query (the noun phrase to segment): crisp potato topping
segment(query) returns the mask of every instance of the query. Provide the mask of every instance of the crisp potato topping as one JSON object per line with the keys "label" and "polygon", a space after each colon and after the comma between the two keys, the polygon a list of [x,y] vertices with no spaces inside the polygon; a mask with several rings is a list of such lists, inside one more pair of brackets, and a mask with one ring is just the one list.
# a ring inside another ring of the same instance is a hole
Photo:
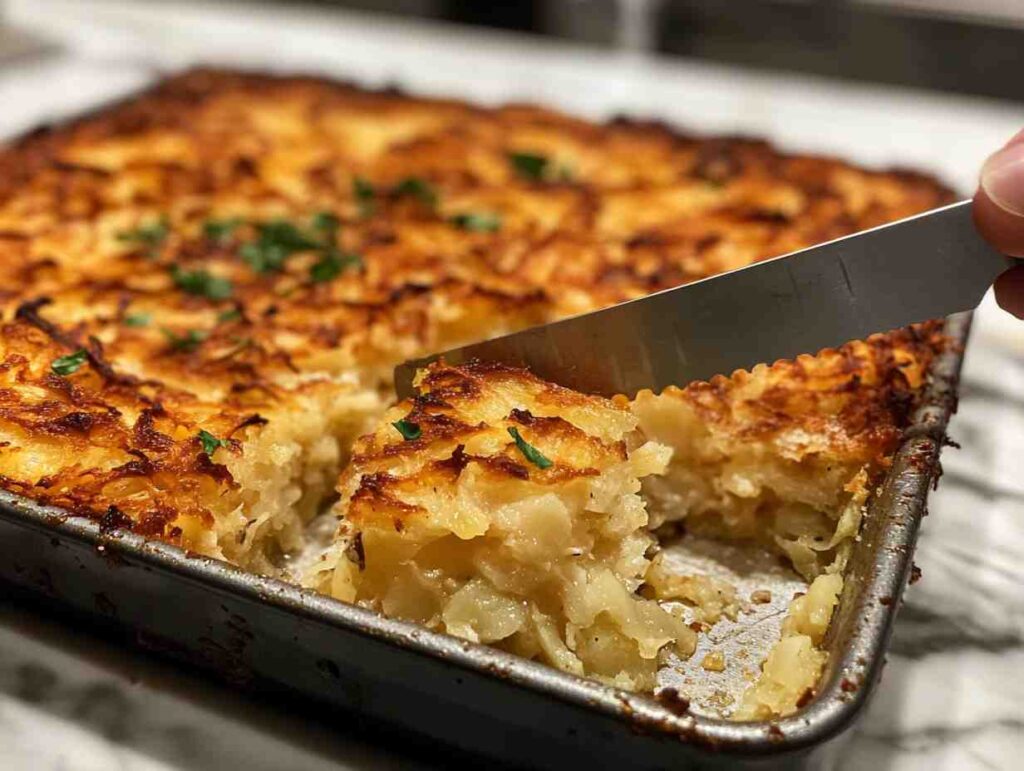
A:
{"label": "crisp potato topping", "polygon": [[[331,575],[328,590],[475,639],[486,640],[630,687],[649,687],[659,648],[692,644],[664,603],[670,596],[700,606],[706,620],[736,610],[726,587],[649,572],[648,527],[672,521],[724,537],[757,539],[787,555],[804,575],[838,574],[867,494],[893,448],[940,337],[930,325],[782,365],[609,406],[500,369],[433,372],[423,383],[421,438],[407,438],[389,423],[407,419],[391,403],[390,369],[401,360],[669,288],[950,201],[949,192],[926,177],[903,171],[866,171],[833,159],[782,154],[758,140],[688,137],[659,124],[620,119],[598,125],[530,105],[484,108],[319,80],[198,70],[168,79],[150,91],[61,127],[39,129],[0,151],[0,485],[9,490],[265,573],[284,576],[309,541],[307,524],[337,499],[347,557]],[[539,557],[521,576],[477,568],[488,555],[525,560],[516,524],[526,533],[551,526],[584,554]],[[418,586],[417,564],[395,555],[433,540],[464,547],[465,566],[436,567],[453,580]],[[429,403],[430,394],[448,389],[435,378],[472,382],[482,395],[447,407]],[[472,489],[478,502],[454,508],[420,489],[428,476],[447,492]],[[564,588],[573,569],[595,581],[592,595]],[[580,490],[619,490],[622,499],[587,502]],[[523,453],[534,441],[552,465],[543,469]],[[365,561],[352,563],[356,533],[366,530]],[[392,601],[377,559],[395,569]],[[566,403],[556,411],[541,406],[556,391]],[[551,581],[542,600],[527,583]]]}

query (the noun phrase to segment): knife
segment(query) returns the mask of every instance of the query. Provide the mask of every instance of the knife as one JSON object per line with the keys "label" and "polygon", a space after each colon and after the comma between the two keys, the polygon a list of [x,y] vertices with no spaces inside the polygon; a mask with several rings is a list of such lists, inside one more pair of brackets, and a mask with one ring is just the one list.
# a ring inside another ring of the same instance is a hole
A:
{"label": "knife", "polygon": [[475,359],[526,367],[540,377],[579,391],[609,396],[678,385],[809,353],[885,331],[975,308],[990,285],[1013,261],[992,248],[977,234],[967,200],[722,274],[609,307],[405,363],[395,368],[395,386],[400,399],[410,395],[416,370],[440,358],[455,366]]}

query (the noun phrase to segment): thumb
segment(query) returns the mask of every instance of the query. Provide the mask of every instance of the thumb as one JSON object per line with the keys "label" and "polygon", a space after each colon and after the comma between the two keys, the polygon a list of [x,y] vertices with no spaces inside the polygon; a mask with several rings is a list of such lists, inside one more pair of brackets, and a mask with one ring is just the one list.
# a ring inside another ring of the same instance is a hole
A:
{"label": "thumb", "polygon": [[[1024,130],[986,161],[982,169],[979,187],[974,200],[974,218],[979,231],[989,242],[1003,253],[1017,257],[1024,257]],[[995,283],[995,293],[998,304],[1014,315],[1024,319],[1024,265],[1018,265],[1000,276]]]}
{"label": "thumb", "polygon": [[1024,256],[1024,130],[1004,147],[989,157],[982,167],[979,188],[975,198],[974,214],[978,228],[982,235],[1000,250],[1012,256]]}

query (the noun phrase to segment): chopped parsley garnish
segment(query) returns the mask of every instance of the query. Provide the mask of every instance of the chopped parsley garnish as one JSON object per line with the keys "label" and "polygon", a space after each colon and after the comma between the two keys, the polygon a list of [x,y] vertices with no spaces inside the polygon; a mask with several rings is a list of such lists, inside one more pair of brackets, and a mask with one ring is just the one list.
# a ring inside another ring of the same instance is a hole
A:
{"label": "chopped parsley garnish", "polygon": [[218,323],[227,323],[242,319],[242,312],[237,308],[232,308],[218,313],[217,320]]}
{"label": "chopped parsley garnish", "polygon": [[129,314],[123,318],[123,325],[130,327],[143,327],[148,326],[152,319],[151,314],[143,312]]}
{"label": "chopped parsley garnish", "polygon": [[532,181],[543,181],[549,169],[550,161],[546,156],[523,152],[513,152],[508,154],[508,159],[514,169],[520,176]]}
{"label": "chopped parsley garnish", "polygon": [[267,273],[281,270],[286,260],[295,253],[306,251],[326,252],[334,249],[337,231],[340,223],[337,217],[329,212],[321,212],[314,216],[311,223],[312,234],[285,220],[276,220],[258,225],[258,237],[256,241],[245,244],[240,251],[242,257],[252,269],[259,273]]}
{"label": "chopped parsley garnish", "polygon": [[508,432],[512,437],[521,453],[532,463],[541,469],[545,469],[551,466],[553,463],[538,450],[522,438],[517,428],[513,427],[508,427]]}
{"label": "chopped parsley garnish", "polygon": [[279,245],[284,248],[296,251],[317,248],[320,244],[306,233],[299,227],[292,223],[282,219],[276,219],[260,225],[259,230],[261,236],[271,242]]}
{"label": "chopped parsley garnish", "polygon": [[400,196],[408,196],[416,198],[426,205],[431,208],[436,208],[438,201],[438,195],[435,189],[429,182],[417,177],[410,177],[399,182],[394,189],[394,194]]}
{"label": "chopped parsley garnish", "polygon": [[311,225],[312,229],[322,234],[329,243],[333,243],[340,224],[338,217],[331,212],[327,211],[322,211],[315,214],[311,221]]}
{"label": "chopped parsley garnish", "polygon": [[362,259],[358,254],[343,253],[333,248],[328,248],[323,254],[319,260],[310,267],[310,278],[313,283],[323,283],[334,279],[348,266],[362,266]]}
{"label": "chopped parsley garnish", "polygon": [[477,232],[494,232],[501,228],[501,220],[499,216],[491,213],[482,212],[480,213],[463,213],[455,215],[450,218],[450,222],[457,227],[465,230]]}
{"label": "chopped parsley garnish", "polygon": [[284,249],[280,245],[261,238],[255,242],[245,244],[240,251],[243,260],[257,273],[267,273],[280,270],[291,251]]}
{"label": "chopped parsley garnish", "polygon": [[223,243],[229,240],[237,228],[244,223],[243,219],[235,217],[221,220],[213,219],[207,220],[203,226],[203,234],[208,240],[219,243]]}
{"label": "chopped parsley garnish", "polygon": [[151,224],[141,225],[131,230],[121,231],[116,234],[116,238],[122,242],[134,244],[145,247],[149,257],[156,257],[160,248],[170,231],[170,225],[166,217],[162,217]]}
{"label": "chopped parsley garnish", "polygon": [[197,436],[202,446],[204,452],[207,456],[211,456],[219,447],[228,447],[230,444],[229,440],[219,438],[205,430],[200,430]]}
{"label": "chopped parsley garnish", "polygon": [[375,198],[376,192],[374,186],[368,181],[360,177],[355,177],[352,183],[353,195],[355,198],[361,217],[365,219],[373,214],[375,209]]}
{"label": "chopped parsley garnish", "polygon": [[171,330],[163,327],[161,331],[167,339],[170,346],[173,350],[187,352],[194,351],[205,339],[207,335],[205,332],[198,330],[188,330],[185,334],[180,335]]}
{"label": "chopped parsley garnish", "polygon": [[420,438],[422,434],[421,427],[417,424],[403,419],[398,421],[393,422],[392,425],[402,436],[404,440],[409,441],[415,440]]}
{"label": "chopped parsley garnish", "polygon": [[213,274],[206,270],[184,271],[175,265],[171,268],[171,273],[176,285],[187,293],[215,300],[223,300],[231,296],[233,291],[232,283],[227,279]]}
{"label": "chopped parsley garnish", "polygon": [[240,253],[249,266],[258,273],[267,273],[281,270],[287,258],[297,252],[319,249],[322,245],[293,224],[285,220],[274,220],[257,226],[258,236],[257,240],[244,245]]}
{"label": "chopped parsley garnish", "polygon": [[81,348],[70,354],[59,357],[51,363],[51,370],[56,374],[63,377],[69,376],[78,370],[84,364],[87,359],[87,354],[86,350]]}
{"label": "chopped parsley garnish", "polygon": [[319,258],[309,267],[310,277],[315,284],[330,281],[351,265],[362,265],[359,255],[342,253],[336,245],[340,219],[330,211],[322,211],[312,216],[308,230],[285,220],[277,220],[257,225],[258,240],[243,245],[240,251],[241,256],[253,270],[259,273],[268,273],[282,270],[288,258],[298,252],[316,252]]}

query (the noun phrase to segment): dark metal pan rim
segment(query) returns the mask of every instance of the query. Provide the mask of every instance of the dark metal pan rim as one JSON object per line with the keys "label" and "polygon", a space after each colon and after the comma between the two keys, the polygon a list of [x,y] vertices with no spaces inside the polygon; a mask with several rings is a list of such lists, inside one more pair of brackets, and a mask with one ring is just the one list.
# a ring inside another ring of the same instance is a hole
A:
{"label": "dark metal pan rim", "polygon": [[[842,603],[852,602],[853,621],[839,656],[832,656],[818,694],[796,714],[778,720],[743,723],[673,711],[650,696],[626,692],[488,647],[383,616],[281,580],[252,574],[220,560],[188,553],[179,548],[125,531],[102,529],[97,522],[0,490],[0,509],[33,528],[61,535],[101,550],[115,562],[121,554],[220,592],[260,602],[322,624],[338,627],[471,670],[502,678],[559,700],[625,720],[640,730],[722,752],[773,754],[792,751],[823,742],[847,729],[862,708],[882,665],[881,645],[886,641],[895,610],[891,605],[899,596],[910,569],[910,551],[949,415],[960,359],[959,345],[934,362],[931,384],[888,473],[877,505],[893,520],[884,527],[883,543],[877,544],[873,569],[858,593],[848,585]],[[970,321],[968,314],[948,320],[947,332],[960,345],[965,340]]]}

